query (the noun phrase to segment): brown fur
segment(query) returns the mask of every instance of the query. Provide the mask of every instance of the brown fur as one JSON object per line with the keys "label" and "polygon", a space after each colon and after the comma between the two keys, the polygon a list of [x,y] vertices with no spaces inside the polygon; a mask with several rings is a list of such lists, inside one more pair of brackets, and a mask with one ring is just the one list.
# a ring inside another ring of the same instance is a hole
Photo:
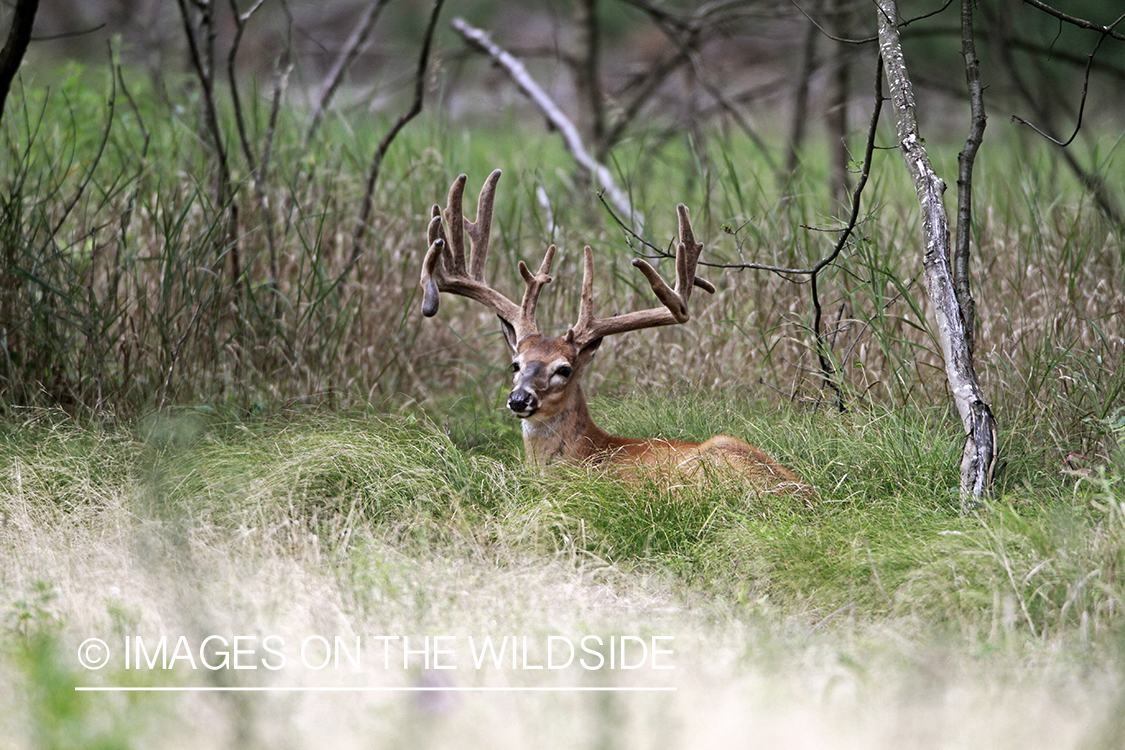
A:
{"label": "brown fur", "polygon": [[[662,439],[641,439],[613,436],[598,427],[591,418],[580,380],[600,341],[579,350],[564,337],[547,338],[535,333],[514,344],[509,333],[509,344],[513,346],[514,386],[508,405],[524,420],[524,443],[529,461],[542,467],[559,460],[605,464],[626,473],[641,467],[655,469],[674,477],[676,481],[700,484],[715,470],[732,470],[747,477],[760,489],[812,498],[812,488],[761,450],[733,437],[720,434],[701,443]],[[527,405],[523,413],[515,407]]]}

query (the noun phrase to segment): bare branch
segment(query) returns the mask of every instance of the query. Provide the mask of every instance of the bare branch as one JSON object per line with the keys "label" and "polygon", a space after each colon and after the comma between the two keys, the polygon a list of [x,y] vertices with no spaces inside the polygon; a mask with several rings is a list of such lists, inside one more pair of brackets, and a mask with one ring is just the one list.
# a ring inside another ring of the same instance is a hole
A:
{"label": "bare branch", "polygon": [[896,115],[898,141],[904,164],[914,183],[924,232],[923,283],[932,305],[948,383],[965,432],[965,442],[962,453],[960,493],[962,513],[970,512],[978,506],[980,499],[991,487],[997,454],[995,421],[976,376],[950,271],[948,220],[942,198],[944,183],[934,171],[918,129],[913,86],[907,70],[898,29],[896,0],[880,0],[877,12],[881,54]]}
{"label": "bare branch", "polygon": [[188,0],[176,0],[180,11],[192,65],[200,82],[205,131],[210,138],[218,160],[219,172],[217,180],[217,201],[221,206],[228,200],[229,180],[229,167],[227,154],[218,120],[214,94],[214,79],[213,62],[215,27],[212,1],[196,3],[200,13],[198,30],[204,39],[197,38],[197,29],[187,5]]}
{"label": "bare branch", "polygon": [[422,111],[426,77],[436,26],[445,0],[435,0],[425,33],[416,71],[414,97],[411,107],[394,124],[378,145],[368,173],[359,215],[353,233],[353,242],[352,253],[345,274],[353,267],[359,258],[361,242],[366,232],[375,187],[383,160],[392,142],[403,128]]}
{"label": "bare branch", "polygon": [[955,243],[952,260],[952,280],[964,323],[966,342],[971,356],[975,347],[975,302],[972,295],[971,280],[969,269],[972,215],[972,176],[976,155],[982,142],[987,119],[984,105],[979,60],[976,54],[973,21],[973,10],[974,0],[961,0],[962,52],[965,63],[966,84],[970,99],[971,121],[965,146],[959,155],[958,192],[958,214]]}
{"label": "bare branch", "polygon": [[575,84],[578,91],[580,101],[585,101],[589,109],[589,131],[594,142],[599,160],[607,150],[605,139],[605,110],[599,72],[600,66],[600,30],[597,13],[597,0],[576,0],[576,24],[580,38],[578,42],[579,48],[575,66]]}
{"label": "bare branch", "polygon": [[[830,40],[845,44],[858,45],[866,44],[878,41],[879,37],[875,36],[853,39],[834,35],[822,26],[794,0],[789,0],[791,4]],[[904,21],[898,22],[899,27],[904,28],[917,21],[922,20],[939,14],[951,5],[952,0],[946,0],[941,6],[934,10]]]}
{"label": "bare branch", "polygon": [[236,73],[236,60],[247,23],[252,16],[262,5],[265,0],[259,0],[246,13],[240,14],[236,0],[230,0],[230,4],[232,15],[235,25],[235,33],[228,54],[227,66],[229,82],[236,123],[241,145],[249,168],[251,172],[257,172],[257,160],[247,133]]}
{"label": "bare branch", "polygon": [[1120,16],[1114,23],[1107,26],[1103,26],[1084,19],[1068,15],[1038,0],[1023,0],[1023,2],[1076,27],[1096,31],[1104,36],[1108,36],[1120,41],[1125,41],[1125,35],[1113,29],[1124,19]]}
{"label": "bare branch", "polygon": [[643,217],[634,210],[628,196],[618,188],[609,170],[589,154],[575,125],[533,79],[522,62],[494,43],[487,33],[472,26],[459,17],[452,21],[453,28],[473,47],[486,54],[506,70],[521,91],[537,105],[551,124],[562,135],[565,145],[581,168],[606,192],[618,211],[633,216],[638,222],[643,222]]}
{"label": "bare branch", "polygon": [[[995,47],[1001,65],[1016,91],[1031,109],[1037,120],[1041,123],[1040,130],[1045,134],[1052,130],[1050,125],[1052,110],[1042,104],[1027,84],[1016,62],[1013,58],[1004,19],[988,12],[988,5],[980,6],[990,27],[990,35],[996,42]],[[1088,171],[1078,160],[1070,149],[1062,149],[1059,153],[1064,161],[1094,199],[1099,209],[1107,219],[1119,228],[1125,227],[1125,220],[1116,198],[1106,184],[1104,178],[1095,172]],[[1061,142],[1056,138],[1051,139],[1056,142]]]}
{"label": "bare branch", "polygon": [[612,131],[605,139],[606,143],[613,144],[669,75],[686,62],[690,62],[695,79],[722,110],[727,113],[752,141],[773,171],[778,172],[777,162],[766,143],[728,96],[705,76],[698,58],[698,49],[701,42],[709,37],[709,30],[728,24],[744,9],[739,3],[708,3],[689,15],[678,16],[645,0],[622,0],[644,12],[678,50],[674,55],[657,63],[643,76],[640,90],[623,110],[623,114],[617,118]]}
{"label": "bare branch", "polygon": [[1043,137],[1061,147],[1066,148],[1075,140],[1081,129],[1085,106],[1087,99],[1092,64],[1095,56],[1106,36],[1102,34],[1095,46],[1088,55],[1084,75],[1082,92],[1074,131],[1068,139],[1061,141],[1037,127],[1033,124],[1018,116],[1012,114],[1012,121],[1020,123],[1030,128]]}
{"label": "bare branch", "polygon": [[322,118],[323,114],[341,83],[345,75],[369,37],[381,12],[389,0],[373,0],[342,49],[325,81],[309,116],[306,131],[306,142],[311,140]]}
{"label": "bare branch", "polygon": [[38,7],[38,0],[17,0],[11,21],[11,25],[6,42],[0,53],[0,119],[2,119],[4,107],[11,83],[17,73],[31,38],[34,22]]}
{"label": "bare branch", "polygon": [[[783,178],[786,199],[791,197],[791,189],[800,164],[800,157],[804,141],[808,128],[808,111],[810,86],[815,66],[817,31],[820,27],[810,15],[803,41],[797,86],[793,96],[793,111],[787,148],[785,171],[778,176]],[[775,174],[779,173],[774,169]]]}

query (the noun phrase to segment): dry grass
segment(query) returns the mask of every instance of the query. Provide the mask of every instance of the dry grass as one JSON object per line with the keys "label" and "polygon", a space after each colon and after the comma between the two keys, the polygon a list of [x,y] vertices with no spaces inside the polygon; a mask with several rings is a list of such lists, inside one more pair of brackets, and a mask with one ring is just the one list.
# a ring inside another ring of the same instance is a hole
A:
{"label": "dry grass", "polygon": [[[7,435],[0,491],[0,612],[4,613],[0,715],[7,747],[258,746],[468,747],[523,744],[569,747],[728,746],[732,741],[765,747],[1115,747],[1121,689],[1114,634],[1120,630],[1121,587],[1114,570],[1124,551],[1120,490],[1108,484],[1086,499],[1106,515],[1056,504],[1046,515],[1000,510],[975,523],[936,508],[923,487],[903,487],[893,506],[885,491],[863,501],[865,468],[826,495],[817,511],[757,505],[732,497],[670,498],[589,475],[547,478],[460,449],[431,426],[402,420],[321,418],[227,425],[189,417],[130,433],[93,431],[48,417]],[[543,663],[545,637],[589,635],[672,636],[672,670],[474,668],[467,638],[529,637],[532,665]],[[289,661],[280,671],[123,669],[119,650],[125,636],[198,642],[210,635],[283,636]],[[144,687],[676,687],[675,693],[274,693],[74,694],[75,684]],[[458,670],[402,669],[397,645],[386,670],[377,636],[451,636]],[[364,638],[362,666],[315,670],[299,665],[298,645],[310,636]],[[866,424],[872,459],[912,461],[910,444],[934,443],[928,427]],[[77,644],[99,636],[118,651],[107,669],[81,669]],[[659,546],[639,538],[655,518],[667,534]],[[905,442],[897,459],[892,440]]]}

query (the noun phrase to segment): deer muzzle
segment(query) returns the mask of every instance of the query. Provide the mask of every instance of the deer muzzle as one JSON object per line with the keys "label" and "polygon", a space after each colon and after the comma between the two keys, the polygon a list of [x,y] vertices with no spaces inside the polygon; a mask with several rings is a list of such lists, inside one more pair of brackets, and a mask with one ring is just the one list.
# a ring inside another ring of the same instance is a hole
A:
{"label": "deer muzzle", "polygon": [[527,418],[532,416],[539,407],[539,400],[535,393],[523,387],[519,387],[510,392],[507,403],[508,408],[520,418]]}

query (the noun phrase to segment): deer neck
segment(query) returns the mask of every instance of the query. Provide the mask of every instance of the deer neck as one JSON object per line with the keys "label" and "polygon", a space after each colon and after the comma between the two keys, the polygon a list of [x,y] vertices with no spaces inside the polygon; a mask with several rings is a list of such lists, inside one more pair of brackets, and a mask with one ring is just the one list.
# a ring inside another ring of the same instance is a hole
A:
{"label": "deer neck", "polygon": [[533,465],[544,466],[560,460],[585,461],[613,451],[617,446],[616,439],[606,433],[594,424],[589,412],[586,400],[580,386],[576,386],[574,395],[563,409],[552,415],[545,417],[534,416],[523,421],[523,431],[525,450],[528,459]]}

